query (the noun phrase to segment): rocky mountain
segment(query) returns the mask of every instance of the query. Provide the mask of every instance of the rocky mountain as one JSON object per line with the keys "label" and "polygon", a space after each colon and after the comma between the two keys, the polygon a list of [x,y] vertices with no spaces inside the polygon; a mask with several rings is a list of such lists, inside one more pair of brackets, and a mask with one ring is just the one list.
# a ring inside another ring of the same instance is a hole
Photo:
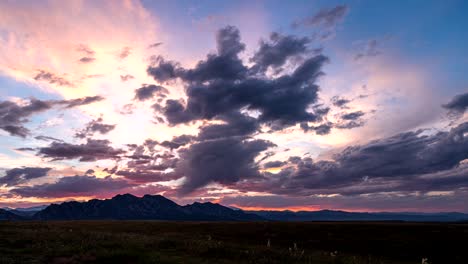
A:
{"label": "rocky mountain", "polygon": [[236,211],[220,205],[211,203],[196,203],[189,205],[181,206],[170,200],[160,195],[146,195],[141,198],[128,194],[114,196],[112,199],[100,200],[94,199],[87,202],[65,202],[61,204],[53,204],[32,216],[36,219],[41,220],[88,220],[97,219],[101,220],[108,219],[131,220],[170,220],[193,221],[244,221],[263,220],[259,216],[241,211]]}

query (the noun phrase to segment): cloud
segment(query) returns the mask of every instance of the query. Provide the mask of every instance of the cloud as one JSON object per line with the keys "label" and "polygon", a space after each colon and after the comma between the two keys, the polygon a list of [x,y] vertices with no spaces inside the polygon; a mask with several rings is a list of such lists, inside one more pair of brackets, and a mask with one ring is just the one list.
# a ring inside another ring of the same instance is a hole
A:
{"label": "cloud", "polygon": [[34,137],[35,139],[45,141],[57,141],[62,142],[64,141],[53,137],[41,135]]}
{"label": "cloud", "polygon": [[34,76],[34,80],[39,81],[45,81],[51,84],[55,84],[61,86],[65,86],[74,87],[74,84],[67,80],[63,77],[58,76],[55,74],[54,73],[43,70],[39,70],[39,72]]}
{"label": "cloud", "polygon": [[90,63],[96,60],[95,58],[91,57],[82,57],[79,61],[82,63]]}
{"label": "cloud", "polygon": [[192,144],[190,147],[179,151],[181,157],[177,164],[175,173],[185,176],[185,181],[181,188],[182,192],[187,193],[204,186],[210,183],[231,184],[243,179],[255,178],[260,176],[257,166],[254,159],[259,153],[275,145],[270,142],[263,140],[245,140],[237,138],[221,138],[223,139],[210,140]]}
{"label": "cloud", "polygon": [[159,56],[154,59],[154,60],[153,64],[148,67],[147,72],[150,75],[157,81],[161,83],[164,82],[177,78],[180,74],[178,71],[179,71],[179,67],[180,67],[178,63],[171,61],[166,61],[163,57]]}
{"label": "cloud", "polygon": [[379,42],[375,39],[374,39],[367,42],[363,50],[355,55],[354,60],[358,60],[362,59],[366,57],[374,57],[382,54],[382,53],[379,49]]}
{"label": "cloud", "polygon": [[331,99],[332,104],[337,107],[342,108],[347,108],[347,104],[351,102],[351,100],[344,98],[343,98],[339,96],[333,96]]}
{"label": "cloud", "polygon": [[67,100],[63,100],[58,102],[60,104],[66,105],[64,106],[67,108],[73,108],[73,107],[85,105],[104,100],[105,98],[101,96],[88,96],[86,97],[80,98]]}
{"label": "cloud", "polygon": [[239,190],[262,191],[279,194],[296,195],[329,194],[355,195],[384,192],[439,191],[446,191],[468,187],[468,166],[464,160],[468,159],[468,139],[466,135],[468,131],[468,123],[463,123],[449,131],[426,135],[423,130],[403,133],[394,136],[373,141],[366,144],[347,147],[341,152],[334,155],[331,160],[323,160],[315,161],[310,158],[297,158],[276,175],[265,173],[265,178],[260,178],[249,183],[240,183]]}
{"label": "cloud", "polygon": [[93,56],[95,55],[95,51],[93,50],[88,46],[84,44],[80,44],[79,46],[78,44],[77,51],[80,52],[81,52],[88,56]]}
{"label": "cloud", "polygon": [[195,138],[194,136],[188,135],[179,135],[181,136],[172,137],[174,138],[170,141],[164,141],[160,143],[160,145],[166,148],[173,149],[178,149],[178,148],[186,145],[193,141]]}
{"label": "cloud", "polygon": [[264,73],[270,66],[276,69],[279,67],[283,66],[288,59],[293,58],[297,56],[304,55],[308,49],[307,45],[312,41],[306,37],[284,36],[275,32],[270,35],[270,41],[268,42],[261,40],[259,48],[254,55],[250,60],[256,64],[253,68],[255,72],[259,71]]}
{"label": "cloud", "polygon": [[287,164],[287,162],[283,161],[272,161],[268,162],[267,161],[264,165],[263,163],[263,168],[267,169],[270,168],[276,168],[281,167]]}
{"label": "cloud", "polygon": [[109,192],[116,191],[133,185],[124,180],[118,179],[114,179],[110,177],[100,178],[93,176],[77,176],[65,177],[60,178],[57,182],[31,186],[20,187],[10,190],[10,192],[24,197],[32,197],[55,198],[83,196],[91,195],[92,196],[104,192]]}
{"label": "cloud", "polygon": [[309,107],[318,100],[318,87],[315,83],[318,77],[322,75],[321,68],[329,59],[322,55],[311,56],[305,59],[294,70],[291,74],[285,74],[276,78],[256,78],[237,56],[246,47],[240,41],[240,35],[238,30],[232,27],[227,27],[217,32],[217,54],[209,54],[205,60],[198,62],[194,69],[189,70],[182,68],[175,62],[168,62],[160,58],[157,66],[150,66],[147,71],[158,82],[181,78],[186,84],[185,90],[188,98],[187,102],[171,99],[166,101],[166,105],[161,110],[170,124],[174,125],[201,119],[212,119],[222,115],[246,109],[260,112],[258,119],[259,123],[267,124],[275,130],[294,125],[300,122],[313,122],[320,121],[322,117],[320,113],[309,112]]}
{"label": "cloud", "polygon": [[147,47],[150,48],[154,48],[158,47],[164,43],[161,42],[158,42],[151,44]]}
{"label": "cloud", "polygon": [[142,85],[144,86],[135,90],[135,99],[142,101],[152,98],[156,95],[161,98],[165,97],[169,92],[167,89],[161,86],[155,85]]}
{"label": "cloud", "polygon": [[120,59],[124,59],[128,57],[131,53],[131,48],[129,47],[124,47],[121,52],[120,52],[118,56]]}
{"label": "cloud", "polygon": [[341,117],[343,120],[355,120],[360,118],[365,115],[365,113],[361,111],[355,111],[357,112],[353,112],[342,114]]}
{"label": "cloud", "polygon": [[226,123],[222,124],[216,124],[208,125],[201,127],[198,136],[198,140],[205,140],[237,136],[247,136],[252,134],[259,129],[259,125],[256,119],[239,113],[230,113],[219,117]]}
{"label": "cloud", "polygon": [[127,81],[136,78],[132,75],[128,74],[124,75],[120,75],[120,78],[122,82],[126,82]]}
{"label": "cloud", "polygon": [[449,115],[452,117],[456,119],[462,116],[465,112],[468,107],[468,93],[463,93],[465,94],[456,95],[451,101],[446,104],[442,106],[449,111]]}
{"label": "cloud", "polygon": [[348,13],[349,9],[346,5],[338,5],[332,8],[324,8],[312,16],[295,22],[291,25],[295,28],[302,26],[308,27],[313,26],[319,26],[327,28],[332,28],[336,26],[345,16]]}
{"label": "cloud", "polygon": [[54,160],[77,159],[81,161],[87,162],[105,159],[118,159],[121,154],[126,153],[120,149],[115,149],[110,146],[110,141],[106,140],[97,140],[88,138],[86,144],[73,144],[61,142],[52,142],[49,146],[45,147],[39,148],[38,155],[47,158],[51,158]]}
{"label": "cloud", "polygon": [[92,97],[88,97],[69,100],[49,100],[45,101],[33,98],[31,98],[27,104],[22,105],[9,101],[0,101],[0,128],[13,136],[18,136],[24,138],[30,134],[30,130],[23,125],[28,122],[27,118],[33,115],[50,109],[58,105],[68,108],[89,104],[104,99],[99,96],[94,96]]}
{"label": "cloud", "polygon": [[24,183],[32,179],[34,179],[42,177],[47,176],[47,174],[51,169],[52,168],[29,167],[23,167],[19,168],[14,168],[6,171],[5,175],[2,177],[0,177],[0,185],[5,185],[9,187]]}
{"label": "cloud", "polygon": [[114,129],[117,126],[114,124],[108,124],[102,123],[103,121],[102,117],[99,117],[98,119],[90,121],[86,126],[86,127],[75,134],[75,137],[80,138],[84,138],[92,136],[94,133],[98,132],[101,134],[106,134]]}
{"label": "cloud", "polygon": [[31,98],[28,104],[24,105],[19,105],[13,102],[9,101],[4,101],[0,102],[0,128],[8,133],[13,136],[25,137],[31,132],[27,128],[22,125],[27,122],[28,122],[27,118],[36,113],[42,112],[52,108],[53,103],[46,101],[42,101],[37,99]]}

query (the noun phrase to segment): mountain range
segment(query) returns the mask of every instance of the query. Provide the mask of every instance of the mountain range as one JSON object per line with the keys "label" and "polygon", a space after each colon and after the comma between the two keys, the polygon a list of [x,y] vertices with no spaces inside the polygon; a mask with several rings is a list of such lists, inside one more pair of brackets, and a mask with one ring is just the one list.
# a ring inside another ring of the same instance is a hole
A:
{"label": "mountain range", "polygon": [[85,202],[78,202],[74,201],[37,207],[12,209],[8,208],[0,209],[0,220],[18,221],[23,220],[140,220],[193,221],[397,221],[420,222],[453,222],[468,221],[468,214],[454,212],[442,213],[389,213],[385,212],[377,213],[336,211],[332,210],[308,211],[245,211],[235,208],[231,208],[215,203],[195,203],[182,206],[160,195],[145,195],[141,197],[137,197],[130,194],[125,194],[102,200],[95,199]]}

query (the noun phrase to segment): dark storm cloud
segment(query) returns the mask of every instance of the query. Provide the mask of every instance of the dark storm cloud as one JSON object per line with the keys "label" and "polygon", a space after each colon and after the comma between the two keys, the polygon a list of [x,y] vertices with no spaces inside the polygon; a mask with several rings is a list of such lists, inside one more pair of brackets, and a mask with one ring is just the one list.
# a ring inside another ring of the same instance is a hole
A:
{"label": "dark storm cloud", "polygon": [[456,96],[449,102],[448,103],[443,105],[444,108],[449,110],[449,115],[455,118],[462,117],[468,107],[468,93],[464,93]]}
{"label": "dark storm cloud", "polygon": [[411,191],[444,191],[456,188],[468,187],[468,166],[460,163],[468,157],[468,136],[468,123],[464,123],[446,132],[441,132],[431,135],[426,135],[423,131],[409,132],[374,141],[364,145],[348,147],[341,152],[333,156],[333,160],[323,161],[314,161],[310,158],[296,158],[293,166],[287,167],[276,175],[266,174],[268,179],[255,182],[247,183],[239,188],[243,190],[269,191],[274,193],[287,194],[337,193],[345,195],[351,195],[380,192]]}
{"label": "dark storm cloud", "polygon": [[160,97],[165,97],[165,96],[169,91],[165,88],[161,86],[155,85],[142,85],[144,86],[135,90],[135,99],[142,101],[152,98],[157,95]]}
{"label": "dark storm cloud", "polygon": [[262,140],[244,140],[237,138],[224,138],[222,139],[210,140],[192,144],[189,148],[181,150],[179,153],[181,157],[179,162],[177,163],[176,174],[184,175],[187,178],[182,187],[182,192],[188,193],[198,188],[214,182],[222,184],[229,184],[234,183],[242,179],[254,178],[260,176],[257,166],[254,160],[259,153],[274,145],[270,142]]}
{"label": "dark storm cloud", "polygon": [[207,55],[206,59],[198,62],[195,68],[188,70],[181,68],[179,64],[172,61],[166,61],[161,57],[157,57],[153,66],[148,67],[147,71],[156,81],[163,82],[177,78],[180,78],[188,82],[204,82],[210,80],[227,80],[231,81],[245,78],[248,69],[243,65],[242,61],[238,58],[238,54],[245,49],[245,45],[240,42],[240,33],[236,28],[229,26],[218,31],[216,36],[217,48],[217,54],[211,54]]}
{"label": "dark storm cloud", "polygon": [[58,76],[55,74],[54,73],[43,70],[39,70],[38,74],[35,75],[34,79],[38,81],[46,81],[52,84],[56,84],[60,86],[67,86],[71,87],[75,86],[69,81],[62,77]]}
{"label": "dark storm cloud", "polygon": [[236,136],[244,136],[251,135],[259,129],[259,125],[256,119],[239,113],[230,113],[220,117],[220,120],[224,120],[225,124],[216,124],[208,125],[201,127],[198,136],[198,140],[204,140],[220,138]]}
{"label": "dark storm cloud", "polygon": [[264,72],[270,67],[277,68],[282,66],[289,58],[305,54],[307,50],[307,46],[310,42],[310,39],[306,37],[284,36],[278,33],[272,33],[270,36],[270,41],[268,42],[262,40],[259,48],[251,59],[251,62],[254,62],[256,65],[252,68],[255,72],[259,71]]}
{"label": "dark storm cloud", "polygon": [[120,155],[124,153],[124,151],[120,149],[115,149],[110,145],[110,141],[106,140],[101,140],[87,139],[87,142],[84,144],[74,144],[59,142],[53,142],[47,147],[39,148],[38,156],[39,155],[46,158],[51,158],[54,160],[77,159],[80,161],[94,161],[104,159],[118,159]]}
{"label": "dark storm cloud", "polygon": [[217,116],[235,111],[245,107],[251,110],[256,110],[260,111],[259,121],[282,127],[290,126],[302,121],[309,121],[314,122],[320,120],[321,116],[307,111],[308,106],[317,101],[318,86],[313,83],[321,74],[321,66],[329,60],[325,57],[320,55],[308,59],[290,75],[285,75],[273,80],[251,78],[236,82],[224,81],[217,81],[207,84],[199,84],[189,85],[186,90],[188,101],[185,107],[180,101],[168,100],[163,110],[169,123],[176,124],[198,119],[211,119]]}
{"label": "dark storm cloud", "polygon": [[91,57],[83,57],[78,60],[82,63],[90,63],[96,60],[95,58]]}
{"label": "dark storm cloud", "polygon": [[314,15],[310,17],[297,21],[292,24],[293,27],[296,28],[300,26],[321,26],[327,28],[333,28],[337,24],[344,18],[347,13],[349,9],[346,5],[338,5],[332,8],[324,8],[320,10]]}
{"label": "dark storm cloud", "polygon": [[29,167],[22,167],[20,168],[14,168],[6,171],[5,175],[1,177],[0,178],[0,187],[1,185],[5,185],[8,187],[13,186],[24,183],[32,179],[43,177],[48,175],[47,174],[51,169],[52,168]]}
{"label": "dark storm cloud", "polygon": [[132,75],[128,74],[124,75],[120,75],[120,78],[122,82],[126,82],[127,81],[136,78]]}
{"label": "dark storm cloud", "polygon": [[114,129],[117,126],[114,124],[107,124],[103,123],[103,121],[102,117],[99,117],[98,119],[90,121],[86,126],[86,127],[75,134],[75,137],[80,138],[84,138],[92,136],[94,133],[98,132],[101,134],[106,134]]}
{"label": "dark storm cloud", "polygon": [[[306,49],[307,39],[288,36],[272,35],[272,42],[263,44],[252,60],[257,63],[254,67],[262,69],[271,66],[279,66],[291,56],[301,56],[305,57],[292,73],[273,78],[260,78],[255,76],[255,70],[251,69],[244,65],[237,55],[245,49],[245,44],[240,42],[240,33],[235,27],[225,27],[216,34],[217,53],[207,55],[206,59],[200,62],[192,69],[185,69],[175,62],[167,61],[160,57],[156,59],[156,63],[148,68],[148,72],[158,83],[178,78],[186,83],[185,90],[188,98],[187,102],[180,100],[167,100],[165,106],[158,110],[164,114],[169,124],[174,125],[201,119],[218,119],[220,116],[246,109],[260,112],[258,119],[259,123],[267,124],[274,130],[294,125],[300,122],[316,122],[322,119],[322,113],[309,112],[309,106],[317,102],[318,96],[318,87],[315,83],[318,77],[322,75],[321,68],[329,59],[322,55],[310,56]],[[275,54],[275,58],[270,58],[270,54]]]}
{"label": "dark storm cloud", "polygon": [[14,188],[9,192],[25,197],[41,197],[56,198],[76,196],[94,195],[101,192],[110,192],[133,186],[125,180],[118,179],[114,179],[110,177],[102,178],[98,178],[94,176],[77,176],[65,177],[60,178],[57,182],[31,186]]}

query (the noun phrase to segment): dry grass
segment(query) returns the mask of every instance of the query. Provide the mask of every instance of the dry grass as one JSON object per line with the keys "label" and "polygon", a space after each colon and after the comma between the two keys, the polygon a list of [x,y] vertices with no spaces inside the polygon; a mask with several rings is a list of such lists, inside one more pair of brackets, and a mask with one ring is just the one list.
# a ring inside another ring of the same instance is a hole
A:
{"label": "dry grass", "polygon": [[458,224],[415,224],[393,223],[272,223],[268,222],[248,223],[217,223],[126,221],[72,221],[68,222],[0,222],[0,263],[238,263],[347,263],[351,264],[410,263],[420,263],[424,257],[428,263],[466,263],[468,253],[464,249],[468,243],[468,225]]}

